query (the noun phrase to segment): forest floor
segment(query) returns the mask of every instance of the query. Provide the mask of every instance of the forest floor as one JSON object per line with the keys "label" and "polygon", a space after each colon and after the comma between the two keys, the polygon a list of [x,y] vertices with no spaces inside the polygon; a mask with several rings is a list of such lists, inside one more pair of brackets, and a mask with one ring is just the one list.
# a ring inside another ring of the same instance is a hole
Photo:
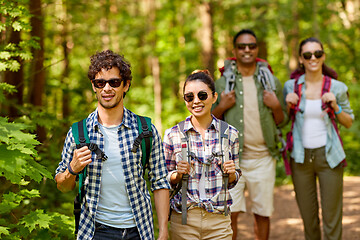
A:
{"label": "forest floor", "polygon": [[[295,194],[293,190],[293,185],[284,185],[275,188],[274,197],[274,206],[275,210],[271,219],[270,240],[303,240],[304,238],[302,221],[295,198]],[[360,177],[344,177],[343,206],[343,240],[360,240]],[[253,227],[253,217],[249,210],[250,203],[247,201],[247,213],[239,214],[238,225],[238,233],[237,240],[254,240]]]}

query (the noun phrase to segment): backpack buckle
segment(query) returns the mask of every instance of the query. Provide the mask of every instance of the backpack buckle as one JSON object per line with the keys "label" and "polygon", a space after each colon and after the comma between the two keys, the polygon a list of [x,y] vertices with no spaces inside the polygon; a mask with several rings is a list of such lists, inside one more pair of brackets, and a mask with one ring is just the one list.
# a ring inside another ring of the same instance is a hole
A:
{"label": "backpack buckle", "polygon": [[90,143],[88,147],[90,151],[95,152],[98,148],[97,144],[93,143]]}
{"label": "backpack buckle", "polygon": [[145,131],[143,131],[142,135],[143,133],[143,137],[152,137],[153,136],[151,131],[148,131],[148,129]]}

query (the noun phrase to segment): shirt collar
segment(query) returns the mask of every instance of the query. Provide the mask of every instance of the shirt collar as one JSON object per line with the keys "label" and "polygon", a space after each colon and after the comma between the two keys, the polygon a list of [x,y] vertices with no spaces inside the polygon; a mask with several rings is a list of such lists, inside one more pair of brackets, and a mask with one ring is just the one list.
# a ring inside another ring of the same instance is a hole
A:
{"label": "shirt collar", "polygon": [[[184,129],[184,133],[185,133],[190,130],[193,129],[195,131],[196,131],[194,127],[191,122],[191,119],[192,115],[188,116],[185,120]],[[212,121],[209,127],[207,128],[210,129],[216,129],[214,130],[219,131],[219,120],[215,117],[213,116],[215,115],[211,115],[212,117]]]}
{"label": "shirt collar", "polygon": [[[135,124],[135,120],[132,115],[130,111],[124,107],[123,110],[123,118],[122,122],[119,126],[120,128],[123,124],[125,128],[131,128],[132,124]],[[90,126],[93,128],[98,129],[100,124],[98,120],[98,108],[96,108],[94,112],[91,113],[88,117]]]}
{"label": "shirt collar", "polygon": [[304,84],[305,82],[305,74],[304,74],[300,76],[298,80],[298,84]]}

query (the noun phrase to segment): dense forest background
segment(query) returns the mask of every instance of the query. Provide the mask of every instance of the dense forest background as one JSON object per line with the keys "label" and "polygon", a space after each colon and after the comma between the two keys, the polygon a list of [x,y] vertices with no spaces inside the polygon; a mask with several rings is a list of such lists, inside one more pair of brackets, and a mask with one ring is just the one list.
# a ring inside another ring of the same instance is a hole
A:
{"label": "dense forest background", "polygon": [[[251,28],[257,33],[260,50],[259,55],[270,63],[277,77],[284,83],[297,64],[299,42],[306,37],[315,36],[323,42],[326,54],[326,63],[338,72],[340,80],[346,83],[349,88],[350,101],[355,114],[359,117],[360,105],[359,99],[360,87],[358,80],[360,69],[360,0],[316,0],[310,1],[288,0],[184,0],[180,1],[164,0],[102,0],[96,1],[74,0],[0,0],[0,191],[1,195],[0,210],[0,239],[71,239],[73,235],[72,203],[75,193],[62,194],[56,188],[53,175],[59,161],[65,135],[72,123],[86,117],[97,106],[87,75],[89,57],[99,50],[110,49],[124,55],[132,65],[133,79],[131,88],[125,99],[125,106],[133,112],[151,117],[161,133],[189,115],[182,100],[182,85],[187,75],[195,69],[209,69],[216,80],[220,74],[217,69],[223,65],[224,59],[231,56],[233,34],[244,28]],[[348,164],[344,171],[349,175],[360,175],[359,148],[360,124],[356,120],[349,130],[341,128]],[[284,183],[290,180],[284,175],[283,164],[278,162],[278,183]]]}

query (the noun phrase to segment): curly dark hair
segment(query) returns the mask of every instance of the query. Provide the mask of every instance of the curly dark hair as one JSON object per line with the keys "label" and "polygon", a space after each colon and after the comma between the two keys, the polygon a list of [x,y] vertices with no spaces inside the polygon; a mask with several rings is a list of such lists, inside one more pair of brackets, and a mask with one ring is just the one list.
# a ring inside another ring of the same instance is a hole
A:
{"label": "curly dark hair", "polygon": [[93,80],[98,73],[103,69],[109,70],[113,67],[117,67],[119,69],[121,78],[123,81],[124,86],[126,82],[129,81],[129,86],[130,88],[132,78],[131,71],[131,66],[129,62],[125,59],[123,55],[121,55],[117,54],[110,50],[104,50],[106,51],[99,52],[89,58],[91,63],[89,67],[88,74],[88,79]]}

